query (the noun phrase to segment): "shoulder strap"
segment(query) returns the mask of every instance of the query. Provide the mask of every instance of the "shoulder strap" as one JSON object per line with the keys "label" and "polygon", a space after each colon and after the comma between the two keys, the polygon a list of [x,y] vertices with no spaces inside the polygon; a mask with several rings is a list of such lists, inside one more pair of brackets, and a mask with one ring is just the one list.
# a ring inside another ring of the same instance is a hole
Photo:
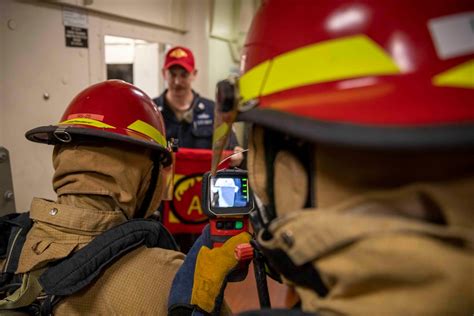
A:
{"label": "shoulder strap", "polygon": [[122,224],[98,236],[87,245],[72,256],[49,268],[46,272],[42,274],[39,280],[46,294],[54,296],[61,296],[70,295],[82,289],[92,282],[107,265],[117,260],[125,254],[141,245],[148,247],[156,247],[174,250],[178,249],[176,243],[170,233],[158,222],[153,220],[135,219]]}
{"label": "shoulder strap", "polygon": [[[179,249],[170,233],[160,223],[153,220],[135,219],[117,226],[98,236],[86,246],[70,257],[49,268],[33,271],[19,276],[18,286],[12,291],[8,291],[11,295],[0,301],[1,314],[8,311],[28,310],[32,306],[41,291],[48,295],[39,306],[39,315],[52,315],[53,306],[64,296],[70,295],[84,288],[94,280],[107,265],[115,261],[128,252],[142,245],[149,247],[157,247],[174,250]],[[6,272],[2,272],[1,277],[0,289],[5,286],[11,286],[18,261],[20,253],[28,231],[31,227],[31,221],[28,214],[19,214],[15,216],[0,218],[1,237],[5,236],[6,229],[10,229],[8,247],[4,247],[2,255],[6,257],[8,261],[5,268]]]}
{"label": "shoulder strap", "polygon": [[[29,217],[29,212],[24,213],[14,213],[10,214],[0,217],[0,259],[4,259],[11,255],[12,249],[20,245],[21,247],[26,239],[26,235],[31,227],[33,223]],[[11,270],[12,265],[10,264],[9,270]],[[14,268],[16,271],[16,266]]]}
{"label": "shoulder strap", "polygon": [[29,213],[15,213],[0,217],[0,258],[5,260],[5,264],[0,274],[0,306],[1,314],[14,313],[13,309],[17,309],[31,304],[36,298],[40,292],[41,288],[37,280],[38,276],[43,271],[37,271],[25,274],[15,275],[22,249],[28,233],[32,225]]}
{"label": "shoulder strap", "polygon": [[5,265],[3,269],[0,273],[0,290],[10,282],[17,268],[22,248],[26,238],[26,236],[32,225],[32,221],[29,217],[29,213],[15,213],[0,217],[0,259],[5,259]]}

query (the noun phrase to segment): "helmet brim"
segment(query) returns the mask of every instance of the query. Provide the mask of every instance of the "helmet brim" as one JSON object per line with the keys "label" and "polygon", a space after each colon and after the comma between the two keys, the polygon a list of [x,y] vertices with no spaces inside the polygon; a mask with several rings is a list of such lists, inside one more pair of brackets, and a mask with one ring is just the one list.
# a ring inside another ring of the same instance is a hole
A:
{"label": "helmet brim", "polygon": [[[48,125],[50,126],[43,126],[32,129],[26,132],[25,136],[28,140],[39,143],[50,144],[50,145],[63,144],[84,140],[102,142],[111,142],[132,144],[151,149],[159,154],[160,161],[164,167],[169,166],[172,162],[171,153],[165,148],[157,143],[128,136],[109,132],[99,129],[94,129],[78,127],[68,126]],[[57,137],[54,133],[60,130],[62,134],[68,133],[71,137],[69,140]]]}
{"label": "helmet brim", "polygon": [[254,123],[266,127],[285,132],[291,135],[311,142],[372,149],[389,150],[439,150],[459,148],[474,148],[474,123],[464,123],[428,125],[413,127],[360,125],[345,123],[316,120],[268,109],[255,108],[249,111],[240,113],[236,120]]}

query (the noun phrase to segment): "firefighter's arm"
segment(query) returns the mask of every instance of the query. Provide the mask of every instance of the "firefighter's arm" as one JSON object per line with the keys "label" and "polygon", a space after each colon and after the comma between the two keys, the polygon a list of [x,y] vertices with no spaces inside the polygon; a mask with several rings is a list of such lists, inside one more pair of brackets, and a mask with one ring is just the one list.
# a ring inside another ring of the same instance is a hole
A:
{"label": "firefighter's arm", "polygon": [[238,261],[234,255],[235,248],[240,244],[248,243],[251,238],[250,234],[245,232],[231,238],[220,247],[211,249],[212,244],[210,237],[209,226],[206,226],[202,234],[194,244],[181,267],[178,271],[173,281],[168,304],[168,314],[172,316],[179,315],[198,315],[219,314],[221,310],[223,299],[223,295],[226,283],[226,278],[231,271],[238,265]]}

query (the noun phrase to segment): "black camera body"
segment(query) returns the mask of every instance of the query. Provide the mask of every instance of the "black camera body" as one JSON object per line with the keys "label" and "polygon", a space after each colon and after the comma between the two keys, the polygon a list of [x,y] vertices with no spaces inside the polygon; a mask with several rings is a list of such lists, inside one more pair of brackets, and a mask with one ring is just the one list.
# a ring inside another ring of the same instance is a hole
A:
{"label": "black camera body", "polygon": [[211,238],[214,247],[218,247],[228,239],[244,231],[248,231],[249,227],[248,215],[254,208],[254,201],[248,183],[248,175],[246,170],[236,168],[219,170],[213,178],[210,172],[203,175],[202,188],[202,208],[205,213],[210,219],[210,224]]}

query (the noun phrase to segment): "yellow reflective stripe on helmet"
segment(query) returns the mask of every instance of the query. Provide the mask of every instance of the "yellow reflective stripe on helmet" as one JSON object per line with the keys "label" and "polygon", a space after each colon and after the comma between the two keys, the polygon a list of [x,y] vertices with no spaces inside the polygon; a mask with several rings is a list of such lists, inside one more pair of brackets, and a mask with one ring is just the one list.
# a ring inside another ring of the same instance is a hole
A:
{"label": "yellow reflective stripe on helmet", "polygon": [[214,130],[213,139],[213,144],[225,137],[227,132],[229,128],[229,126],[228,124],[224,122],[218,127]]}
{"label": "yellow reflective stripe on helmet", "polygon": [[[260,95],[263,96],[288,89],[311,84],[327,82],[364,76],[398,74],[400,70],[393,60],[380,46],[365,35],[357,35],[343,38],[330,40],[299,48],[276,57],[273,60]],[[266,71],[259,69],[263,65],[260,64],[243,75],[239,82],[244,102],[256,97],[255,93],[262,83],[263,76]],[[242,93],[242,87],[245,87],[246,94]],[[255,87],[252,91],[249,86]],[[256,69],[257,74],[252,72]],[[263,64],[270,62],[266,60]]]}
{"label": "yellow reflective stripe on helmet", "polygon": [[151,138],[159,144],[166,148],[167,147],[167,143],[166,139],[163,134],[154,127],[144,121],[138,120],[133,123],[127,127],[129,129],[134,131],[139,132],[150,137]]}
{"label": "yellow reflective stripe on helmet", "polygon": [[86,118],[73,118],[75,119],[70,119],[59,123],[59,125],[85,125],[100,128],[110,128],[115,129],[115,127],[100,121],[92,119]]}
{"label": "yellow reflective stripe on helmet", "polygon": [[266,61],[258,65],[247,72],[239,81],[239,86],[240,94],[244,101],[250,100],[259,96],[261,92],[261,89],[264,83],[264,79],[267,72],[270,66],[270,61]]}
{"label": "yellow reflective stripe on helmet", "polygon": [[273,63],[261,95],[265,95],[292,88],[311,84],[371,75],[394,74],[399,73],[399,68],[389,56],[374,42],[364,35],[358,35],[342,39],[332,40],[298,49],[288,54],[281,55],[274,59]]}
{"label": "yellow reflective stripe on helmet", "polygon": [[432,81],[433,85],[438,86],[444,86],[464,88],[469,88],[474,89],[474,59],[469,61],[462,64],[456,66],[433,77]]}

